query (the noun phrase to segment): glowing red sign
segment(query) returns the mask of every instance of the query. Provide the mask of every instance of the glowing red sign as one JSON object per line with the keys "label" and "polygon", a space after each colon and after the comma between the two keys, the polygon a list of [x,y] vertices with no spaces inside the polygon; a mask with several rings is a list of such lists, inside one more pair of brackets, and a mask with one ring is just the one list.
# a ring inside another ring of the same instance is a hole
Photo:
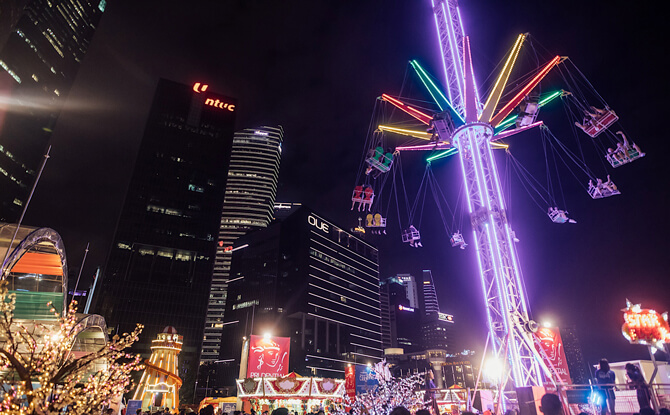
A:
{"label": "glowing red sign", "polygon": [[640,304],[634,305],[627,300],[627,308],[623,309],[624,313],[624,323],[622,327],[622,334],[628,339],[631,344],[638,344],[651,345],[661,349],[664,343],[670,343],[670,326],[668,322],[668,316],[667,312],[662,314],[650,309],[641,309]]}
{"label": "glowing red sign", "polygon": [[252,335],[250,339],[250,345],[248,362],[247,377],[254,378],[263,376],[272,377],[282,377],[288,375],[288,369],[290,345],[290,338],[286,337],[268,337]]}
{"label": "glowing red sign", "polygon": [[195,83],[193,87],[193,90],[198,93],[204,92],[207,90],[208,86],[207,84],[202,84],[198,82],[199,83]]}
{"label": "glowing red sign", "polygon": [[226,109],[231,112],[235,110],[235,105],[233,104],[225,103],[225,102],[218,99],[208,98],[205,101],[205,105],[211,106],[222,109]]}

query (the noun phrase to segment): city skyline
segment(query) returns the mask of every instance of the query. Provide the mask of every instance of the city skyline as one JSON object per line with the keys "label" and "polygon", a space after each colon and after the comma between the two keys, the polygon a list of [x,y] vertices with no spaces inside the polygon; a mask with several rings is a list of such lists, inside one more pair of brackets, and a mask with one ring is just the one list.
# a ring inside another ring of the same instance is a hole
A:
{"label": "city skyline", "polygon": [[[105,104],[110,110],[82,122],[82,111],[69,109],[62,132],[56,129],[54,151],[25,224],[48,225],[67,235],[71,259],[91,240],[92,252],[84,271],[91,276],[109,244],[110,218],[120,205],[118,186],[128,179],[124,165],[138,145],[118,138],[136,130],[131,126],[146,110],[146,91],[157,74],[168,71],[171,78],[186,83],[205,79],[216,88],[250,103],[239,115],[237,129],[257,125],[282,124],[294,141],[285,143],[286,167],[279,186],[280,198],[300,201],[337,217],[338,222],[355,224],[348,205],[370,112],[377,96],[398,91],[407,59],[421,58],[436,75],[439,67],[429,3],[402,2],[389,8],[373,3],[357,5],[308,5],[282,23],[272,20],[282,8],[259,11],[255,6],[229,6],[236,17],[223,31],[233,40],[216,36],[224,45],[207,42],[168,60],[162,48],[146,55],[138,49],[123,50],[131,40],[129,34],[112,40],[113,26],[123,18],[132,27],[153,5],[142,5],[137,18],[130,17],[127,3],[110,4],[100,29],[107,37],[92,44],[93,61],[102,66],[85,71],[72,98]],[[511,218],[520,240],[521,267],[526,280],[533,317],[568,324],[576,323],[591,336],[581,336],[588,360],[609,352],[608,358],[643,357],[646,351],[628,345],[618,332],[625,297],[661,311],[670,308],[659,295],[668,261],[662,254],[662,235],[669,223],[660,210],[667,198],[661,194],[667,170],[658,156],[662,153],[648,115],[637,107],[659,99],[651,86],[658,73],[654,65],[636,66],[653,44],[640,48],[632,45],[628,31],[643,31],[645,25],[614,10],[603,10],[576,2],[565,5],[527,5],[509,8],[491,2],[463,1],[462,12],[472,35],[473,45],[487,49],[487,56],[502,57],[509,42],[518,32],[530,31],[546,49],[572,56],[611,103],[648,155],[642,162],[616,170],[614,177],[624,193],[615,200],[591,201],[586,194],[569,194],[577,200],[569,210],[579,218],[577,225],[554,225],[542,214],[531,209],[533,203],[521,192],[513,194]],[[397,232],[378,239],[383,276],[432,269],[443,310],[458,316],[465,313],[472,326],[472,341],[484,344],[483,309],[472,251],[451,250],[444,232],[428,229],[422,233],[424,249],[412,251],[401,245]],[[185,11],[178,8],[164,11],[153,26],[141,31],[143,45],[159,41],[152,31],[181,13],[200,17],[202,10]],[[199,32],[180,43],[175,35],[160,43],[184,49],[216,32],[201,18]],[[74,204],[60,207],[50,216],[40,206],[52,198],[55,191]],[[602,33],[624,47],[603,45],[595,59],[588,39],[602,39]],[[73,225],[74,212],[82,212],[85,199],[95,200],[99,215],[82,215]],[[535,139],[532,135],[514,139],[510,144],[524,155],[523,145]],[[209,49],[225,47],[230,54],[225,60],[213,60]],[[254,21],[264,32],[241,35],[245,23]],[[440,177],[459,174],[447,160],[443,165]],[[133,96],[135,104],[119,108],[119,96]],[[101,132],[97,125],[110,125],[123,117],[128,121]],[[99,80],[114,79],[115,70],[119,92]],[[281,34],[275,42],[264,42],[271,30]],[[91,170],[91,178],[73,177],[73,173]],[[102,172],[90,166],[96,162],[108,168]],[[108,231],[92,232],[93,222]],[[65,154],[63,147],[76,149],[79,154]],[[310,16],[310,22],[297,25],[304,16]],[[527,161],[539,155],[526,151]],[[623,252],[630,260],[615,260]],[[254,65],[262,60],[275,66]],[[90,146],[83,138],[95,136]],[[496,63],[484,62],[491,71]],[[577,34],[567,28],[580,27]],[[617,71],[608,70],[616,62]],[[286,86],[278,86],[283,76]],[[568,12],[573,7],[577,15]]]}

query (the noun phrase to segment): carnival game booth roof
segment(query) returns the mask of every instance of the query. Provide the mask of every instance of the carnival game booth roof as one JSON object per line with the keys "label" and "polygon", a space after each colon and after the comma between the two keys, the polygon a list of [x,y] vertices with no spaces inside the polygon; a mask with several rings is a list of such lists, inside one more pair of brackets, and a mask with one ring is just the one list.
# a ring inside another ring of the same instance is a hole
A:
{"label": "carnival game booth roof", "polygon": [[0,223],[0,258],[2,258],[1,279],[8,282],[8,289],[10,293],[16,294],[16,306],[14,315],[17,319],[40,320],[55,320],[56,318],[46,305],[49,301],[60,314],[66,309],[67,293],[67,264],[64,245],[59,234],[52,229],[21,226],[18,230],[16,224]]}
{"label": "carnival game booth roof", "polygon": [[324,403],[341,403],[345,392],[345,381],[340,379],[309,377],[303,377],[291,371],[285,378],[268,377],[240,379],[236,380],[238,396],[242,401],[254,403],[260,408],[264,405],[275,407],[289,405],[300,400],[302,404],[323,406]]}

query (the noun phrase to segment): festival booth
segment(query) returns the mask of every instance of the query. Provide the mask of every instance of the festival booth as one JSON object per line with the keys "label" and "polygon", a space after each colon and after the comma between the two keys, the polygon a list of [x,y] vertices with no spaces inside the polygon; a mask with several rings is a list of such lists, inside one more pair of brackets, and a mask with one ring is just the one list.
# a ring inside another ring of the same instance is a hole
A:
{"label": "festival booth", "polygon": [[243,402],[245,413],[253,409],[257,412],[266,410],[270,411],[279,407],[286,407],[291,411],[306,413],[315,407],[323,408],[327,413],[330,406],[334,407],[342,403],[345,390],[345,381],[340,379],[309,377],[303,377],[291,371],[286,377],[267,377],[240,379],[236,380],[238,396]]}
{"label": "festival booth", "polygon": [[237,397],[205,397],[200,403],[198,407],[198,414],[200,410],[208,405],[211,405],[215,408],[221,409],[221,412],[231,414],[236,410]]}
{"label": "festival booth", "polygon": [[455,385],[447,389],[438,390],[435,395],[436,401],[441,414],[450,413],[448,414],[456,415],[463,411],[467,410],[466,407],[468,400],[468,391],[465,389]]}

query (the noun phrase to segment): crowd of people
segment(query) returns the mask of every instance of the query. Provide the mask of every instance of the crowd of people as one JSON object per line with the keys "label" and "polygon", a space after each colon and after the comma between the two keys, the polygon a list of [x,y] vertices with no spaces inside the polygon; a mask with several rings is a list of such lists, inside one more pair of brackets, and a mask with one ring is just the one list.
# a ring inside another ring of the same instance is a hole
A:
{"label": "crowd of people", "polygon": [[[611,369],[607,359],[601,359],[599,363],[599,368],[595,372],[595,379],[599,389],[600,403],[601,411],[600,415],[616,415],[615,391],[618,387],[615,373]],[[628,362],[625,366],[627,382],[626,387],[636,391],[636,397],[639,407],[639,415],[655,415],[656,413],[651,405],[652,397],[650,387],[638,366]],[[666,408],[659,408],[658,415],[670,415],[670,410]]]}

